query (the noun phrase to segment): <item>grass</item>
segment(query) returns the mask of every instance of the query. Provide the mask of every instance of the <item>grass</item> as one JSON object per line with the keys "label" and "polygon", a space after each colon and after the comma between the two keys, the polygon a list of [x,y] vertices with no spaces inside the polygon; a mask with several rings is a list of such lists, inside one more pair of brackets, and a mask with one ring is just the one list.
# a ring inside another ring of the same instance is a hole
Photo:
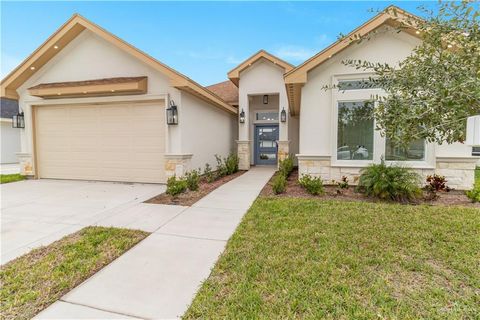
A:
{"label": "grass", "polygon": [[0,296],[1,300],[0,313],[2,319],[30,319],[39,312],[57,300],[63,295],[118,257],[127,250],[146,237],[148,233],[142,231],[100,227],[87,227],[52,244],[35,250],[12,261],[3,266],[0,272]]}
{"label": "grass", "polygon": [[478,209],[462,207],[411,206],[390,204],[364,203],[287,198],[259,198],[244,218],[210,276],[204,283],[185,316],[186,319],[221,319],[225,318],[246,319],[277,319],[282,318],[337,319],[478,319],[480,311],[480,216]]}
{"label": "grass", "polygon": [[0,174],[0,182],[1,184],[13,182],[24,180],[26,178],[22,175],[18,174]]}

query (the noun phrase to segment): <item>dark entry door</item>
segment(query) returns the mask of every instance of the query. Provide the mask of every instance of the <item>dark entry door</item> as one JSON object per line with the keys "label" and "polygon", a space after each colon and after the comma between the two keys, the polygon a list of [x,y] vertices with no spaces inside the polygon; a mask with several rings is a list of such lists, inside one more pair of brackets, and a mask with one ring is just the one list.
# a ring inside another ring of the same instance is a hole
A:
{"label": "dark entry door", "polygon": [[255,164],[260,165],[273,165],[277,164],[277,141],[279,137],[279,130],[278,125],[255,125]]}

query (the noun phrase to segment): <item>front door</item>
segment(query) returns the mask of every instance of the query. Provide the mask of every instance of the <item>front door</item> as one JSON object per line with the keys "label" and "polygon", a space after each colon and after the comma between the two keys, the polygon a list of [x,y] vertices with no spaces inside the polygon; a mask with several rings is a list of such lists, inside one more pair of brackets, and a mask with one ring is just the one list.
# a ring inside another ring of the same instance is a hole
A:
{"label": "front door", "polygon": [[260,125],[255,125],[255,165],[273,165],[277,164],[277,141],[279,138],[279,130],[278,125]]}

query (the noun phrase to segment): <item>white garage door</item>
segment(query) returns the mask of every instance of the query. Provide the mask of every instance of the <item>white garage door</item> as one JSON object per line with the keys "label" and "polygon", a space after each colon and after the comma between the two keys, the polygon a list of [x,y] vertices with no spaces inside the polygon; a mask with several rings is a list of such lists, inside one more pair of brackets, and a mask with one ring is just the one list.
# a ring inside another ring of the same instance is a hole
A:
{"label": "white garage door", "polygon": [[35,108],[36,134],[36,150],[39,178],[71,179],[138,182],[165,182],[164,163],[165,141],[165,110],[162,102],[154,104],[130,104],[39,106]]}

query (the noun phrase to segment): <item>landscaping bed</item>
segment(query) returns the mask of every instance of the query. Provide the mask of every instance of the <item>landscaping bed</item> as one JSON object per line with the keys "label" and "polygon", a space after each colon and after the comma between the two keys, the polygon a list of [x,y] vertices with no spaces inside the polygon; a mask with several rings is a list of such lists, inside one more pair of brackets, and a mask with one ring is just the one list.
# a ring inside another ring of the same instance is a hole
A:
{"label": "landscaping bed", "polygon": [[[284,193],[274,194],[272,188],[272,184],[275,176],[266,184],[261,193],[262,196],[279,197],[289,197],[312,198],[327,200],[338,199],[336,200],[356,201],[383,202],[386,200],[380,200],[375,198],[367,197],[363,194],[355,191],[355,187],[351,186],[347,189],[342,189],[340,194],[337,192],[338,188],[334,185],[324,185],[324,189],[325,193],[322,195],[312,195],[305,190],[298,182],[298,170],[294,169],[287,179],[286,189]],[[464,191],[456,190],[452,190],[448,192],[438,192],[438,199],[432,200],[420,199],[415,202],[417,204],[442,205],[456,205],[476,207],[480,208],[480,203],[474,203],[466,196]],[[427,196],[426,191],[424,196]],[[477,174],[479,171],[477,168]]]}
{"label": "landscaping bed", "polygon": [[87,227],[47,246],[36,249],[2,266],[0,273],[0,296],[1,300],[0,313],[2,319],[30,319],[65,294],[104,267],[147,236],[147,232],[115,228],[95,227]]}
{"label": "landscaping bed", "polygon": [[156,196],[144,202],[146,203],[159,204],[175,205],[190,206],[217,188],[226,183],[232,180],[246,172],[244,171],[239,171],[230,175],[224,176],[212,182],[207,182],[205,179],[201,179],[200,181],[198,190],[194,191],[188,190],[184,192],[174,196],[164,193]]}
{"label": "landscaping bed", "polygon": [[329,200],[259,197],[246,215],[230,240],[210,276],[204,283],[186,314],[184,319],[278,319],[282,318],[297,319],[307,318],[314,319],[475,319],[479,315],[480,259],[480,216],[477,208],[394,204]]}

